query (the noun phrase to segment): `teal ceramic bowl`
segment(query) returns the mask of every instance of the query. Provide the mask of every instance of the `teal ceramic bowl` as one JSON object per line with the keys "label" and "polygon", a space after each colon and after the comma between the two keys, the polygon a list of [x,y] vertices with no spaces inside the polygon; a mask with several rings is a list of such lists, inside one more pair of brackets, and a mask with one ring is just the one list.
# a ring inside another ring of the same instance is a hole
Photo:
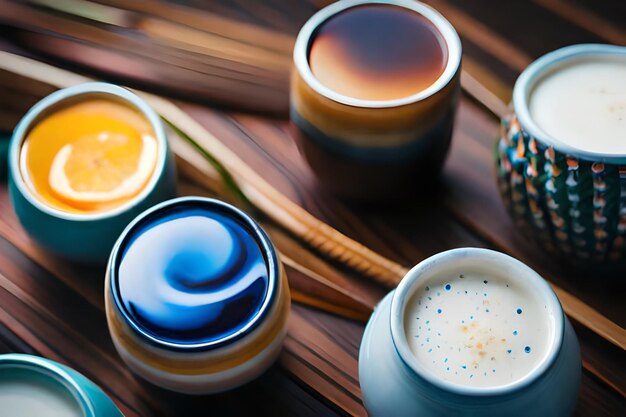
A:
{"label": "teal ceramic bowl", "polygon": [[625,271],[626,264],[626,155],[591,152],[575,148],[545,133],[532,119],[529,108],[529,99],[535,85],[554,68],[581,59],[592,59],[596,57],[626,57],[626,47],[596,44],[584,44],[565,47],[547,54],[535,61],[521,74],[514,87],[513,95],[512,112],[502,119],[500,138],[496,147],[496,159],[499,187],[503,200],[516,224],[541,246],[578,266],[610,271]]}
{"label": "teal ceramic bowl", "polygon": [[0,407],[9,407],[15,415],[25,415],[21,413],[36,415],[54,415],[92,417],[123,417],[123,415],[108,396],[96,385],[86,377],[72,369],[56,362],[35,356],[23,354],[5,354],[0,356]]}
{"label": "teal ceramic bowl", "polygon": [[[60,90],[46,97],[31,108],[15,129],[9,146],[8,164],[9,168],[8,182],[11,200],[16,214],[25,230],[42,247],[64,258],[81,263],[105,264],[117,237],[130,221],[146,209],[159,202],[175,197],[176,176],[174,161],[168,146],[166,131],[158,115],[142,100],[130,91],[115,85],[104,83],[87,83]],[[70,213],[53,208],[34,196],[25,182],[21,172],[19,163],[21,147],[30,130],[43,118],[60,107],[90,98],[102,98],[122,103],[135,109],[148,120],[154,131],[158,146],[158,154],[155,170],[146,187],[133,199],[108,211],[97,213]]]}

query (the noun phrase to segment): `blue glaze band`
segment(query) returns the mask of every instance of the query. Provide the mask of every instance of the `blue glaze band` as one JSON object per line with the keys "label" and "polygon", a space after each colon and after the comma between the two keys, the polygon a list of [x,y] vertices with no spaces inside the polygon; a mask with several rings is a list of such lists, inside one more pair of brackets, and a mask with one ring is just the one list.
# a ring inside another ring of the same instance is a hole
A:
{"label": "blue glaze band", "polygon": [[422,155],[432,150],[436,143],[445,144],[442,140],[449,130],[454,118],[454,109],[451,109],[425,133],[404,144],[390,147],[371,146],[373,147],[358,146],[332,138],[325,134],[299,114],[293,106],[290,111],[290,117],[292,122],[305,133],[307,137],[330,151],[367,163],[377,163],[381,164],[400,163],[410,161],[417,155]]}
{"label": "blue glaze band", "polygon": [[109,270],[114,304],[126,322],[138,333],[152,343],[174,349],[203,349],[228,343],[242,336],[255,327],[272,302],[279,274],[275,251],[268,237],[250,217],[235,207],[216,200],[197,197],[185,197],[168,201],[149,209],[132,222],[122,234],[112,253]]}

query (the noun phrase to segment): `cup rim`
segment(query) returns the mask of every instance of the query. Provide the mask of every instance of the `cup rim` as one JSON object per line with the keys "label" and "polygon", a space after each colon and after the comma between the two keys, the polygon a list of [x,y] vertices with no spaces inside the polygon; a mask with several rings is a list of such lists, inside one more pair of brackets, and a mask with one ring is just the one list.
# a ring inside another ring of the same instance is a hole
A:
{"label": "cup rim", "polygon": [[[293,55],[294,64],[301,77],[317,93],[333,101],[349,106],[365,108],[391,108],[411,104],[425,99],[435,94],[447,85],[453,78],[460,67],[462,46],[459,36],[453,26],[438,12],[433,8],[423,3],[412,0],[344,0],[332,4],[320,10],[311,17],[300,30],[295,43]],[[314,76],[309,65],[308,58],[309,45],[316,31],[323,23],[337,14],[350,8],[362,5],[375,5],[375,4],[399,6],[416,12],[431,22],[441,34],[446,43],[448,55],[448,61],[444,70],[437,80],[424,90],[409,96],[396,99],[384,100],[372,100],[356,98],[340,94],[325,86]]]}
{"label": "cup rim", "polygon": [[[275,296],[279,293],[280,277],[280,265],[276,251],[269,237],[263,230],[247,213],[232,205],[216,199],[196,196],[186,196],[172,199],[159,203],[144,211],[131,221],[121,234],[112,250],[107,267],[107,271],[109,278],[109,288],[104,289],[111,293],[115,308],[121,315],[125,323],[152,345],[176,351],[196,351],[215,348],[229,344],[247,335],[260,324],[262,320],[271,310]],[[268,287],[262,305],[254,316],[238,331],[227,336],[210,342],[192,343],[180,343],[164,340],[148,332],[133,319],[126,309],[119,293],[118,278],[118,270],[121,259],[121,253],[138,227],[163,211],[182,205],[195,205],[207,207],[212,210],[220,211],[241,222],[254,238],[262,251],[268,272]]]}
{"label": "cup rim", "polygon": [[[492,396],[512,393],[528,386],[543,375],[555,361],[562,345],[564,328],[564,317],[561,305],[556,295],[548,283],[535,271],[520,261],[504,253],[482,248],[459,248],[442,252],[426,259],[411,269],[402,280],[393,294],[391,304],[390,325],[393,344],[402,361],[415,375],[424,379],[429,383],[445,391],[468,396]],[[505,265],[517,272],[509,278],[525,286],[531,286],[544,297],[553,326],[553,332],[552,339],[546,353],[539,363],[525,376],[508,384],[488,387],[475,387],[458,384],[438,378],[422,366],[412,353],[408,344],[404,324],[405,308],[415,285],[419,283],[422,274],[431,271],[436,268],[453,263],[461,264],[468,259],[477,259],[486,264],[492,265],[495,271]]]}
{"label": "cup rim", "polygon": [[515,113],[523,129],[536,139],[561,152],[587,160],[621,164],[626,163],[626,153],[610,154],[580,149],[563,142],[557,138],[548,134],[535,123],[530,113],[529,104],[531,92],[539,80],[547,73],[559,66],[586,56],[616,56],[626,55],[626,46],[602,44],[577,44],[555,50],[542,56],[529,65],[521,74],[514,85],[512,101]]}
{"label": "cup rim", "polygon": [[47,376],[63,386],[76,401],[81,408],[85,417],[95,417],[95,411],[87,393],[72,377],[68,372],[59,366],[56,362],[36,356],[27,354],[9,353],[0,355],[0,369],[5,366],[14,366],[29,369]]}
{"label": "cup rim", "polygon": [[[129,210],[145,199],[155,189],[158,182],[165,169],[168,149],[165,128],[156,112],[142,99],[134,93],[127,89],[113,84],[101,82],[88,82],[55,91],[35,104],[20,121],[14,131],[9,147],[9,168],[11,176],[18,190],[27,201],[41,211],[51,216],[66,220],[77,221],[90,221],[108,219],[119,215]],[[22,145],[29,131],[44,111],[66,100],[74,99],[78,96],[88,96],[93,94],[110,95],[122,100],[139,112],[149,123],[154,131],[157,144],[157,159],[153,173],[147,184],[138,194],[128,201],[109,210],[96,213],[76,213],[68,212],[52,207],[36,197],[26,184],[20,168],[20,154]]]}

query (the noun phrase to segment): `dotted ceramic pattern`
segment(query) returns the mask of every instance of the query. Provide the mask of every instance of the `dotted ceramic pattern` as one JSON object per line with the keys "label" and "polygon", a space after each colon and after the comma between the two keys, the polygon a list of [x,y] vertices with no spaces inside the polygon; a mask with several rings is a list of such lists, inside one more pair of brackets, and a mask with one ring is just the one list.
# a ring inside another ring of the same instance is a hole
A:
{"label": "dotted ceramic pattern", "polygon": [[513,112],[502,119],[501,136],[497,144],[496,155],[498,170],[498,184],[503,199],[516,224],[535,237],[542,246],[551,251],[563,254],[582,263],[595,264],[608,261],[613,265],[623,264],[626,257],[626,167],[600,162],[588,161],[565,154],[529,135],[520,124]]}

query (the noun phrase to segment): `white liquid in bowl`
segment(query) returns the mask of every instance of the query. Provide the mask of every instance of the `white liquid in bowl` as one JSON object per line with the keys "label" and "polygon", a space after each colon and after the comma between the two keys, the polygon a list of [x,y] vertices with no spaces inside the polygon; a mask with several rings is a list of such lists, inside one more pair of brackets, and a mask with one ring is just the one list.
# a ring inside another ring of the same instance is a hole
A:
{"label": "white liquid in bowl", "polygon": [[529,108],[532,119],[541,130],[560,142],[584,151],[616,155],[626,155],[626,54],[581,58],[558,67],[538,82],[530,93]]}
{"label": "white liquid in bowl", "polygon": [[441,273],[428,279],[417,288],[406,304],[404,322],[407,341],[414,356],[425,371],[439,378],[456,384],[475,387],[494,387],[507,385],[523,378],[539,365],[546,356],[554,336],[554,330],[547,304],[530,288],[523,287],[504,276],[500,277],[468,271],[461,273]]}
{"label": "white liquid in bowl", "polygon": [[0,415],[8,415],[15,417],[83,417],[84,413],[81,406],[69,391],[59,382],[37,371],[18,367],[5,366],[0,368]]}

